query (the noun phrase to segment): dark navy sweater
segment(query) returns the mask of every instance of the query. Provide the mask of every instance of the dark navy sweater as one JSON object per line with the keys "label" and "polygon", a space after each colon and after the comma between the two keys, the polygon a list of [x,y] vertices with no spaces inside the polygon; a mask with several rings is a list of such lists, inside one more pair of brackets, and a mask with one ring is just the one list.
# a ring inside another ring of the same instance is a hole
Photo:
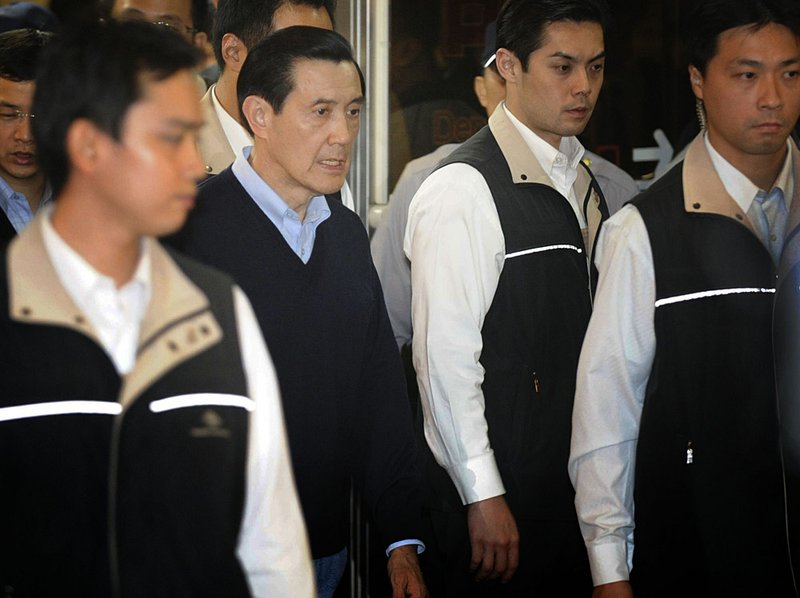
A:
{"label": "dark navy sweater", "polygon": [[335,199],[327,198],[332,215],[318,227],[311,259],[305,265],[228,169],[202,184],[196,206],[183,230],[170,241],[179,249],[232,275],[250,298],[278,373],[294,471],[314,558],[334,554],[348,543],[349,482],[351,475],[363,495],[386,545],[402,539],[419,538],[420,471],[401,361],[395,345],[378,278],[371,259],[367,235],[359,218]]}

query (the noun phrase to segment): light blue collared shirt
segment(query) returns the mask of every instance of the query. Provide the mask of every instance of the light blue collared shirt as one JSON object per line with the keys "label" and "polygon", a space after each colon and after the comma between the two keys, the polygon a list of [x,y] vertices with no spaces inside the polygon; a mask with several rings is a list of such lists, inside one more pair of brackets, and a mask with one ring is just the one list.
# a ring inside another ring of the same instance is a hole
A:
{"label": "light blue collared shirt", "polygon": [[[29,202],[24,194],[14,191],[4,179],[0,176],[0,206],[17,233],[20,233],[29,223],[33,217]],[[52,189],[46,181],[44,191],[39,206],[39,210],[52,200]]]}
{"label": "light blue collared shirt", "polygon": [[261,210],[273,223],[291,248],[304,263],[308,263],[313,249],[318,226],[332,215],[326,199],[320,195],[312,198],[307,207],[305,218],[302,222],[297,213],[286,204],[278,195],[261,177],[248,162],[252,147],[247,145],[237,157],[232,166],[233,174]]}

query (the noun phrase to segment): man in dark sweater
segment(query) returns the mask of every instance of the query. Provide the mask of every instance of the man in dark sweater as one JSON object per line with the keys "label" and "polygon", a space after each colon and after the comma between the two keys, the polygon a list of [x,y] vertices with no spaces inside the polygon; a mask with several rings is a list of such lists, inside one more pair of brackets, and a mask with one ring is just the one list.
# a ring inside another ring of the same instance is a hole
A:
{"label": "man in dark sweater", "polygon": [[419,539],[420,473],[401,363],[395,347],[379,281],[371,261],[366,231],[357,216],[342,206],[337,193],[344,182],[364,100],[364,81],[347,42],[335,32],[309,27],[292,27],[276,32],[252,49],[239,76],[238,89],[239,106],[255,142],[232,165],[201,187],[196,209],[175,241],[180,249],[233,275],[252,300],[261,327],[274,358],[282,392],[294,470],[315,561],[320,596],[330,596],[338,584],[346,559],[349,480],[355,479],[387,546],[389,575],[397,595],[426,596],[416,553],[424,548]]}

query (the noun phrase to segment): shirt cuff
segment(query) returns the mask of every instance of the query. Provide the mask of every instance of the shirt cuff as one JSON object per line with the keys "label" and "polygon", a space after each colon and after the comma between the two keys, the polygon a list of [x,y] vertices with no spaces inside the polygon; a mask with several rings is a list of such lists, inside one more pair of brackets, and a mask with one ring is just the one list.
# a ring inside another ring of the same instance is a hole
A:
{"label": "shirt cuff", "polygon": [[461,469],[455,468],[449,470],[449,474],[455,485],[463,504],[466,505],[497,496],[505,494],[505,489],[492,451],[469,460]]}
{"label": "shirt cuff", "polygon": [[606,542],[599,544],[589,544],[587,548],[590,564],[592,577],[594,586],[630,579],[627,563],[626,541],[624,539],[619,541]]}
{"label": "shirt cuff", "polygon": [[406,539],[408,540],[403,540],[392,543],[385,551],[388,558],[390,554],[394,549],[404,546],[411,545],[416,545],[417,549],[417,554],[421,554],[426,548],[425,544],[422,541],[414,539]]}

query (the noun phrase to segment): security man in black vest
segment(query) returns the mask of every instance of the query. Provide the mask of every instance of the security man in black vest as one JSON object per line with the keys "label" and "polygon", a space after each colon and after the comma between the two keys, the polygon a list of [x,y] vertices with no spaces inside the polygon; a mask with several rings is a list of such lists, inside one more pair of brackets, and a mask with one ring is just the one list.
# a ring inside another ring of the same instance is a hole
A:
{"label": "security man in black vest", "polygon": [[566,473],[575,373],[580,346],[590,316],[593,279],[589,266],[595,234],[607,211],[597,185],[580,161],[584,150],[575,137],[586,127],[602,85],[605,52],[604,33],[608,10],[603,0],[511,0],[502,7],[497,22],[497,69],[506,82],[506,98],[490,117],[489,125],[463,144],[423,184],[411,203],[405,245],[412,272],[413,357],[421,393],[426,438],[439,466],[431,466],[432,490],[428,503],[431,526],[430,570],[440,575],[428,577],[433,596],[577,596],[591,593],[589,568],[573,505],[574,493]]}
{"label": "security man in black vest", "polygon": [[704,129],[689,147],[685,159],[603,226],[595,259],[600,275],[594,312],[581,354],[574,411],[570,471],[576,490],[576,504],[599,596],[796,596],[788,545],[785,489],[775,378],[776,360],[796,372],[798,354],[786,356],[782,312],[797,312],[797,286],[782,285],[781,275],[790,270],[796,251],[782,257],[784,242],[794,238],[800,214],[800,153],[789,136],[800,114],[800,7],[794,0],[706,0],[693,8],[686,25],[690,80]]}
{"label": "security man in black vest", "polygon": [[249,301],[226,275],[167,251],[153,238],[180,228],[192,206],[203,167],[195,142],[202,120],[194,72],[200,54],[176,34],[150,24],[96,20],[62,31],[42,56],[33,103],[33,131],[43,168],[52,183],[56,198],[0,254],[0,527],[0,592],[5,596],[190,596],[194,597],[315,596],[308,542],[292,475],[276,376]]}

